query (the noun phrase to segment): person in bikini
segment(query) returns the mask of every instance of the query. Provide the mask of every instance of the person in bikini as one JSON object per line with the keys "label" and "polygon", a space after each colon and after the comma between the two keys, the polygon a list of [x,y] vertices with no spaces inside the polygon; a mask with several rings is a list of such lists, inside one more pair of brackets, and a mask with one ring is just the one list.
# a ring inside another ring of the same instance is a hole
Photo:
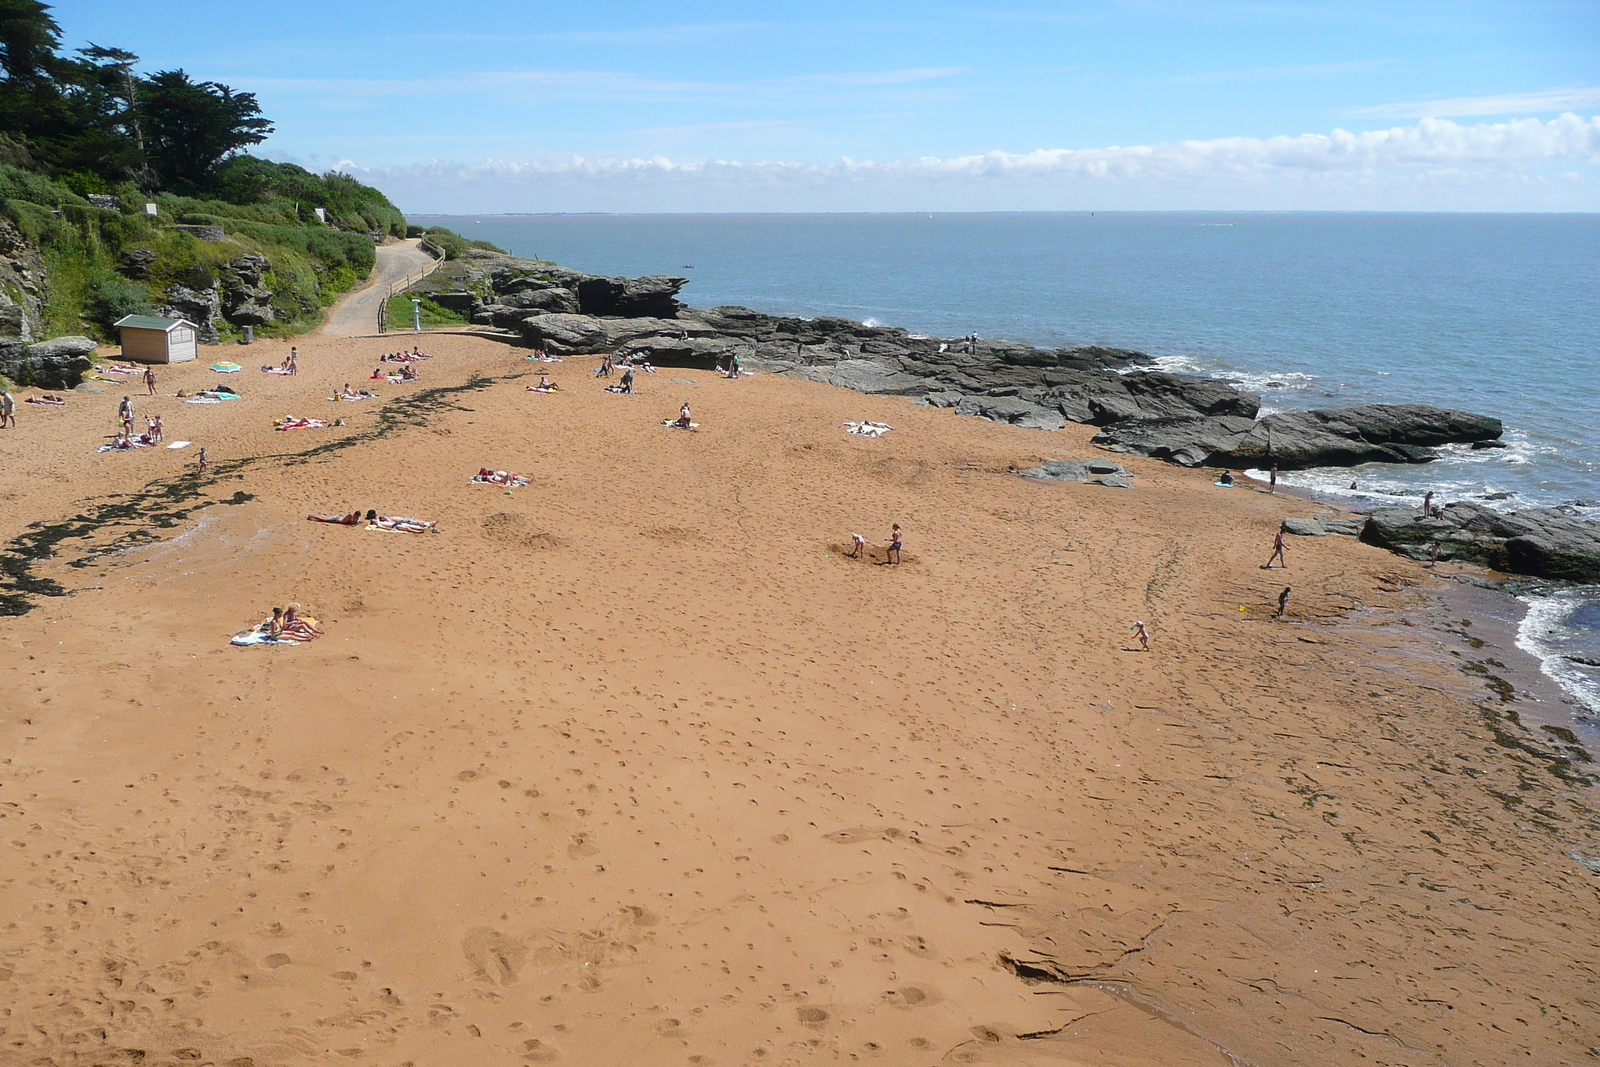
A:
{"label": "person in bikini", "polygon": [[1275,533],[1273,552],[1268,561],[1260,569],[1270,569],[1275,559],[1282,567],[1286,568],[1285,545],[1282,527]]}
{"label": "person in bikini", "polygon": [[281,623],[282,632],[287,636],[300,640],[312,640],[324,632],[298,616],[300,605],[292,602],[284,611]]}
{"label": "person in bikini", "polygon": [[691,413],[690,405],[686,400],[680,408],[680,416],[674,425],[683,428],[692,428]]}
{"label": "person in bikini", "polygon": [[156,395],[156,378],[153,367],[146,366],[144,370],[144,381],[147,387],[148,395],[152,396]]}
{"label": "person in bikini", "polygon": [[554,383],[550,381],[546,375],[541,374],[540,380],[536,389],[537,391],[550,392],[557,391],[559,387]]}
{"label": "person in bikini", "polygon": [[898,565],[901,561],[901,554],[903,546],[902,530],[899,524],[895,523],[892,527],[891,539],[887,554],[887,562]]}
{"label": "person in bikini", "polygon": [[359,525],[361,521],[361,513],[358,509],[342,516],[335,515],[331,516],[324,516],[308,515],[306,520],[315,522],[351,526]]}

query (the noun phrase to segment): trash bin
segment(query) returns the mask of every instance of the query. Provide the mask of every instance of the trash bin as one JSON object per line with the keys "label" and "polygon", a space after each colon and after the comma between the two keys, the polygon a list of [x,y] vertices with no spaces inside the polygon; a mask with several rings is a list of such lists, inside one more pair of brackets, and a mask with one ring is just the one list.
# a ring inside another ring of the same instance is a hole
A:
{"label": "trash bin", "polygon": [[241,343],[247,345],[254,343],[254,325],[245,325],[243,328],[243,334]]}

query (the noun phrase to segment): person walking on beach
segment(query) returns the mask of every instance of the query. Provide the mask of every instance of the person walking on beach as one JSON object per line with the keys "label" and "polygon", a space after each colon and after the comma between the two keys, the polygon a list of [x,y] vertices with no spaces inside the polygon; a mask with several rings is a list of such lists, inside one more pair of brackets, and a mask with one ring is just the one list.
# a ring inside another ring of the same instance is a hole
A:
{"label": "person walking on beach", "polygon": [[1291,587],[1285,586],[1278,596],[1278,609],[1275,618],[1282,618],[1286,611],[1286,604],[1291,592]]}
{"label": "person walking on beach", "polygon": [[634,368],[629,364],[623,374],[620,381],[622,392],[626,394],[633,394]]}
{"label": "person walking on beach", "polygon": [[1269,474],[1269,493],[1275,494],[1275,490],[1278,474],[1278,468],[1275,462],[1271,467]]}
{"label": "person walking on beach", "polygon": [[0,428],[15,428],[16,424],[15,417],[15,402],[13,396],[7,391],[0,391]]}
{"label": "person walking on beach", "polygon": [[858,559],[863,557],[866,547],[866,540],[864,535],[854,531],[851,535],[853,544],[853,548],[848,558]]}
{"label": "person walking on beach", "polygon": [[1439,557],[1441,546],[1439,541],[1434,541],[1431,546],[1429,567],[1436,567]]}
{"label": "person walking on beach", "polygon": [[118,408],[118,418],[124,429],[131,434],[132,426],[135,412],[131,397],[125,395]]}
{"label": "person walking on beach", "polygon": [[197,459],[197,477],[201,477],[205,476],[208,465],[207,452],[206,448],[202,446],[199,451]]}
{"label": "person walking on beach", "polygon": [[152,366],[146,365],[144,372],[144,381],[147,387],[147,394],[151,396],[156,395],[156,377]]}
{"label": "person walking on beach", "polygon": [[901,554],[903,546],[902,530],[899,524],[892,524],[891,540],[888,548],[886,562],[898,565],[901,561]]}
{"label": "person walking on beach", "polygon": [[1275,533],[1273,552],[1268,561],[1260,569],[1270,569],[1275,559],[1283,568],[1286,568],[1285,545],[1282,527]]}
{"label": "person walking on beach", "polygon": [[1130,629],[1140,642],[1142,651],[1149,651],[1149,638],[1144,622],[1142,621],[1136,621]]}

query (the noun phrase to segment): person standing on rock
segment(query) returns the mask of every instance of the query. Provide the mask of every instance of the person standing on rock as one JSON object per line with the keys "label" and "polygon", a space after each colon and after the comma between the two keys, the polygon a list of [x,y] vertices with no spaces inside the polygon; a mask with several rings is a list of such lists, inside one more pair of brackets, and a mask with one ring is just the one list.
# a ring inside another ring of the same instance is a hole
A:
{"label": "person standing on rock", "polygon": [[1270,569],[1275,560],[1284,568],[1286,568],[1285,545],[1283,530],[1281,526],[1275,534],[1273,552],[1268,561],[1260,569]]}
{"label": "person standing on rock", "polygon": [[1425,493],[1423,503],[1423,509],[1425,516],[1431,516],[1432,512],[1432,500],[1435,494],[1433,490],[1430,490]]}
{"label": "person standing on rock", "polygon": [[1275,618],[1281,618],[1285,616],[1287,601],[1291,592],[1291,587],[1285,586],[1278,596],[1278,609]]}

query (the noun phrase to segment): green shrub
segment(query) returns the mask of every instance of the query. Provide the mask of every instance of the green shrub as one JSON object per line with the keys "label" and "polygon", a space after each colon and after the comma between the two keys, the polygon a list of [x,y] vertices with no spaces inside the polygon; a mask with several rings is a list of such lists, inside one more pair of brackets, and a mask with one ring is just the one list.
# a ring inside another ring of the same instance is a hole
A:
{"label": "green shrub", "polygon": [[128,280],[114,273],[101,273],[90,278],[84,302],[84,316],[104,330],[103,336],[109,336],[116,321],[129,314],[147,314],[152,310],[148,291],[144,286]]}
{"label": "green shrub", "polygon": [[458,259],[463,252],[471,247],[496,252],[506,251],[486,241],[467,239],[445,227],[436,226],[428,228],[425,232],[426,240],[443,251],[447,260]]}

